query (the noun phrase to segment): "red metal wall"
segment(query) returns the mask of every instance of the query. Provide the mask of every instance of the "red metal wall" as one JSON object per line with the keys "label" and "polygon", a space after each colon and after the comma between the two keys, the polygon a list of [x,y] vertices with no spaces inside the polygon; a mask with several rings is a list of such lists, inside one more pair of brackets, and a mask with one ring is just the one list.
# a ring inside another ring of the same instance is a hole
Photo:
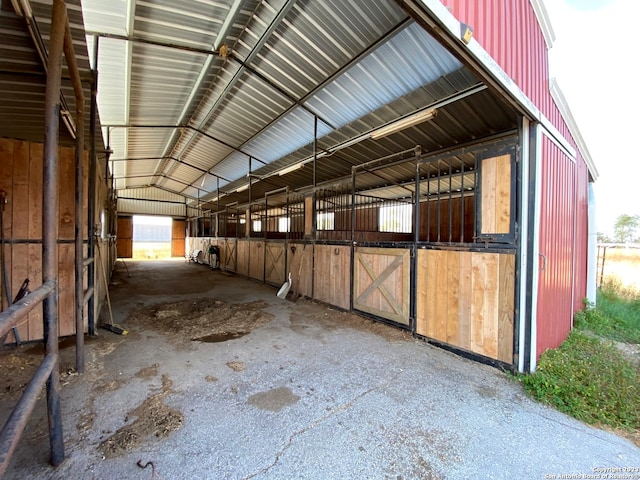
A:
{"label": "red metal wall", "polygon": [[573,291],[574,285],[574,268],[579,266],[575,259],[576,211],[575,207],[576,195],[577,164],[567,157],[553,142],[543,135],[542,144],[542,159],[540,211],[540,237],[539,246],[541,257],[539,261],[539,286],[537,307],[538,311],[536,328],[537,334],[536,352],[538,357],[545,349],[558,347],[567,336],[572,326],[572,319],[574,311]]}
{"label": "red metal wall", "polygon": [[442,2],[458,20],[471,26],[474,32],[474,37],[520,88],[538,107],[543,112],[547,112],[551,103],[548,86],[548,66],[547,47],[532,6],[528,0],[442,0]]}

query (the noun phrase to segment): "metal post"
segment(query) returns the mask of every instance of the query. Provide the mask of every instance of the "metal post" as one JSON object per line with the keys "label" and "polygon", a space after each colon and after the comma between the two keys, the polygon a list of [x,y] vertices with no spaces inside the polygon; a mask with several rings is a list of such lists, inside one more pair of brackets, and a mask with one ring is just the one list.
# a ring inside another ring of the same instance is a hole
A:
{"label": "metal post", "polygon": [[[89,161],[88,184],[88,197],[87,201],[88,205],[87,225],[88,231],[88,243],[87,254],[88,258],[95,258],[95,202],[96,180],[96,139],[97,117],[97,92],[98,72],[97,68],[98,62],[99,40],[98,36],[94,35],[93,65],[91,91],[90,118],[90,144]],[[96,335],[95,323],[95,293],[89,298],[88,305],[88,333],[91,337]],[[95,292],[95,261],[88,265],[87,273],[88,279],[88,289]]]}
{"label": "metal post", "polygon": [[77,103],[76,130],[75,162],[76,170],[75,193],[75,291],[76,309],[75,313],[76,335],[76,369],[79,374],[84,373],[84,319],[83,258],[83,194],[84,154],[84,98],[82,97]]}
{"label": "metal post", "polygon": [[66,6],[62,0],[54,0],[52,12],[45,104],[45,124],[43,166],[43,212],[42,217],[43,233],[42,262],[43,282],[52,281],[56,284],[55,292],[43,301],[43,320],[45,356],[52,356],[56,358],[46,385],[46,390],[51,456],[50,461],[52,465],[57,466],[65,459],[60,402],[60,377],[58,359],[58,339],[57,246],[58,227],[57,216],[58,192],[58,141],[60,109],[60,95],[63,45],[65,32]]}

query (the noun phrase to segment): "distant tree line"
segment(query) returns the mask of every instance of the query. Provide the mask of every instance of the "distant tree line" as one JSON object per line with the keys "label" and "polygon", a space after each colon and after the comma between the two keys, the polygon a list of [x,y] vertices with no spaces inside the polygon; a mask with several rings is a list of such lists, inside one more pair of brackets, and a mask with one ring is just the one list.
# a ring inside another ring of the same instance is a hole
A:
{"label": "distant tree line", "polygon": [[623,214],[618,216],[614,225],[614,231],[612,239],[600,231],[597,234],[597,241],[600,243],[640,243],[640,215],[636,214],[636,215]]}

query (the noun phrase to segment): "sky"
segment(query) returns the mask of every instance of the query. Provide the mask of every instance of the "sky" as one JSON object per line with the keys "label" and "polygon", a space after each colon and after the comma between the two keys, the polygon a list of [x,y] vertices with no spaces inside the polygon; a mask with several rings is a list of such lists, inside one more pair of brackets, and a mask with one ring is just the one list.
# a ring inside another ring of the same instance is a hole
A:
{"label": "sky", "polygon": [[640,2],[636,0],[546,0],[545,3],[556,39],[549,53],[550,76],[555,77],[567,101],[600,176],[594,185],[598,231],[611,236],[616,218],[622,214],[640,214],[640,157],[638,145],[640,134],[638,116],[640,112],[640,77],[637,73],[640,66],[638,49],[640,30],[635,23],[640,17]]}

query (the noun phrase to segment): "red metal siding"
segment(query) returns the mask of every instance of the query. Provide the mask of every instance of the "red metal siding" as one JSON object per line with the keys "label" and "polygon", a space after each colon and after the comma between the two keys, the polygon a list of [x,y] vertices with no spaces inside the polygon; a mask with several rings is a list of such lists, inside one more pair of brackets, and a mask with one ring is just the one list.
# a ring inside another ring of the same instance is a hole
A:
{"label": "red metal siding", "polygon": [[458,20],[471,26],[474,32],[474,37],[520,88],[546,115],[552,103],[548,88],[548,60],[546,44],[534,11],[529,0],[441,0]]}
{"label": "red metal siding", "polygon": [[566,338],[572,326],[572,318],[574,310],[573,292],[574,284],[574,266],[581,268],[580,262],[574,262],[576,240],[576,174],[577,164],[570,159],[551,141],[543,135],[542,146],[542,159],[540,213],[540,233],[539,246],[541,255],[540,262],[539,285],[537,305],[538,312],[536,321],[537,341],[536,351],[538,357],[545,349],[558,347]]}

